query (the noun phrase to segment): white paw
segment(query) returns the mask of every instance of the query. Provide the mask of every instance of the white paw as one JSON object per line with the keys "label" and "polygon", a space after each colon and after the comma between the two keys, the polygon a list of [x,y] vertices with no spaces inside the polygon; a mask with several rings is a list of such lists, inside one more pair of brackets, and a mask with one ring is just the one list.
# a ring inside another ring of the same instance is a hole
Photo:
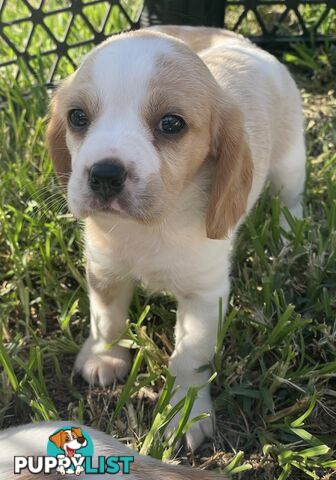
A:
{"label": "white paw", "polygon": [[[184,436],[186,447],[193,452],[203,443],[206,438],[212,438],[214,434],[214,416],[209,391],[205,389],[199,393],[199,397],[195,401],[189,417],[188,423],[193,419],[203,414],[209,414],[209,416],[192,424],[186,432]],[[172,419],[165,432],[165,436],[169,438],[172,432],[177,429],[181,416],[181,411]],[[186,389],[182,389],[178,391],[172,401],[173,406],[188,393]]]}
{"label": "white paw", "polygon": [[75,364],[75,370],[81,373],[84,379],[91,385],[99,385],[104,387],[111,384],[116,380],[122,380],[128,373],[131,366],[131,356],[129,350],[123,347],[115,346],[109,350],[106,350],[105,346],[106,344],[102,342],[96,342],[90,338],[88,338],[77,356]]}
{"label": "white paw", "polygon": [[62,466],[59,466],[59,468],[58,466],[56,470],[59,474],[64,475],[65,475],[65,468]]}

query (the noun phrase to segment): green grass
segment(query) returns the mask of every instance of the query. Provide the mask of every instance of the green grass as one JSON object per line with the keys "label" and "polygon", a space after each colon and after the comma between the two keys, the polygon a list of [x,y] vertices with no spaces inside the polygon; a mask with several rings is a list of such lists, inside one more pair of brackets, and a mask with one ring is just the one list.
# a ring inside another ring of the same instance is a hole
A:
{"label": "green grass", "polygon": [[[214,442],[206,444],[194,458],[188,458],[183,450],[178,457],[182,462],[192,461],[195,465],[229,471],[235,479],[329,479],[336,470],[336,314],[336,208],[335,101],[333,80],[336,64],[334,47],[327,46],[319,51],[300,49],[286,57],[301,87],[306,117],[308,160],[304,221],[289,220],[292,228],[285,243],[280,235],[279,220],[280,204],[265,192],[240,233],[236,249],[229,311],[225,319],[220,318],[217,343],[212,364],[214,375],[212,388],[218,428]],[[62,193],[55,180],[45,146],[45,116],[48,100],[46,89],[34,87],[29,75],[23,75],[20,86],[6,73],[0,72],[0,96],[6,100],[0,112],[0,335],[0,428],[33,420],[74,419],[115,435],[144,453],[163,459],[173,458],[174,452],[163,439],[162,432],[176,411],[168,406],[175,387],[165,365],[173,347],[173,329],[176,307],[175,300],[165,293],[150,298],[140,287],[135,293],[130,312],[129,325],[122,342],[134,351],[133,371],[125,385],[115,385],[110,388],[90,388],[79,378],[72,375],[73,360],[89,330],[89,312],[85,281],[81,226],[68,213]],[[191,388],[183,410],[182,420],[175,440],[175,444],[189,425],[188,411],[197,391]]]}
{"label": "green grass", "polygon": [[[48,80],[50,72],[57,58],[55,53],[43,55],[46,51],[54,50],[57,46],[57,41],[66,43],[69,48],[67,52],[70,58],[63,57],[58,65],[54,80],[58,80],[64,76],[73,72],[73,62],[78,65],[78,60],[86,54],[95,44],[94,32],[100,32],[107,35],[131,28],[131,26],[123,12],[118,5],[110,5],[110,2],[102,2],[98,4],[89,4],[89,0],[83,0],[83,8],[80,15],[78,12],[74,15],[69,11],[57,13],[57,11],[70,5],[68,0],[49,0],[43,3],[42,12],[46,15],[32,32],[33,22],[29,20],[30,10],[22,0],[8,0],[2,12],[1,21],[10,23],[3,28],[4,39],[0,41],[0,54],[1,62],[16,60],[16,55],[11,46],[14,45],[20,53],[26,51],[32,57],[28,63],[33,70],[39,69],[44,78]],[[137,21],[142,8],[143,0],[120,0],[121,4],[133,22]],[[8,75],[15,75],[18,69],[17,63],[5,67]],[[30,4],[35,8],[39,8],[40,0],[30,0]],[[76,42],[88,42],[87,44],[74,48]],[[23,19],[20,23],[11,26],[10,22]],[[41,54],[44,56],[42,64],[36,57]],[[28,76],[33,77],[31,71],[27,71]],[[69,34],[67,34],[70,25]]]}

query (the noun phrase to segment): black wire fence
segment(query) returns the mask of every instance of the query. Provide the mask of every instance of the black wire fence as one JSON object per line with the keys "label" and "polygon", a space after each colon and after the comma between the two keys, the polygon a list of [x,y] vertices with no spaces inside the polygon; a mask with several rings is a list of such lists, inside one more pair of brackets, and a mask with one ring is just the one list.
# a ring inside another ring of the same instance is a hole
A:
{"label": "black wire fence", "polygon": [[183,24],[225,27],[244,34],[271,51],[288,49],[295,42],[307,43],[313,45],[336,41],[336,0],[213,0],[37,0],[0,0],[0,71],[17,77],[21,74],[32,75],[42,81],[50,84],[65,74],[70,73],[77,66],[79,58],[92,47],[111,35],[125,30],[134,29],[154,24]]}

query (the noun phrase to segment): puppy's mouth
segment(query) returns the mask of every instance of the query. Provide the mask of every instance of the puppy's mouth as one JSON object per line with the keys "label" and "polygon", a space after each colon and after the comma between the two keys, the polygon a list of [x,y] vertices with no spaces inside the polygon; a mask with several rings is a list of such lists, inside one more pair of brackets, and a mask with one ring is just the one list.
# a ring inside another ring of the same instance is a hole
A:
{"label": "puppy's mouth", "polygon": [[65,446],[66,450],[66,453],[68,457],[73,457],[75,453],[75,450],[70,448],[71,447]]}
{"label": "puppy's mouth", "polygon": [[104,202],[98,199],[94,198],[89,203],[89,209],[93,212],[100,212],[110,214],[115,214],[124,217],[130,216],[129,209],[120,198],[113,199],[107,202]]}
{"label": "puppy's mouth", "polygon": [[84,219],[92,215],[98,214],[102,214],[115,215],[126,218],[131,216],[129,212],[129,207],[122,202],[117,198],[107,201],[103,201],[98,198],[90,196],[90,197],[82,201],[80,208],[76,207],[75,212],[71,209],[74,216],[80,219]]}
{"label": "puppy's mouth", "polygon": [[119,194],[110,199],[101,198],[91,192],[83,193],[80,202],[78,196],[75,200],[68,196],[70,210],[77,219],[83,219],[98,215],[108,216],[133,220],[143,223],[149,224],[161,222],[165,204],[163,196],[160,193],[159,184],[153,186],[144,188],[133,193],[125,189]]}
{"label": "puppy's mouth", "polygon": [[87,202],[85,206],[81,209],[80,213],[76,215],[77,212],[73,212],[74,216],[80,219],[84,219],[90,217],[108,217],[132,220],[138,223],[150,225],[158,224],[163,221],[162,211],[160,207],[156,209],[154,205],[150,208],[145,208],[138,202],[131,203],[125,207],[116,202],[112,202],[109,204],[102,204],[94,201],[92,202]]}

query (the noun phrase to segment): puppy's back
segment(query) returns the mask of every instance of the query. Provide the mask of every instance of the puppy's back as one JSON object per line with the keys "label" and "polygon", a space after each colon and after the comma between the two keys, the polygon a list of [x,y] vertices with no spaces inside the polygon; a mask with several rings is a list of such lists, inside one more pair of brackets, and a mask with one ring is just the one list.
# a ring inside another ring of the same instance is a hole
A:
{"label": "puppy's back", "polygon": [[189,46],[194,52],[198,53],[201,51],[214,46],[222,44],[228,40],[238,39],[243,42],[250,43],[247,39],[240,35],[225,29],[209,27],[197,27],[173,25],[157,25],[148,28],[148,30],[159,32],[172,36],[181,40]]}

